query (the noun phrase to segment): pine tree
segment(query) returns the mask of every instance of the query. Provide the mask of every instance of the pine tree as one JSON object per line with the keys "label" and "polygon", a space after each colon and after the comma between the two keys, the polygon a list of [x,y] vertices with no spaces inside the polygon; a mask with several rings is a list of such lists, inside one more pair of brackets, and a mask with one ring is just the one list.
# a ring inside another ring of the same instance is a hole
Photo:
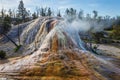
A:
{"label": "pine tree", "polygon": [[69,16],[69,9],[67,8],[65,12],[67,16],[68,14]]}
{"label": "pine tree", "polygon": [[31,20],[30,17],[31,17],[31,13],[29,9],[27,12],[26,10],[26,17],[25,21],[27,21]]}
{"label": "pine tree", "polygon": [[10,17],[12,18],[13,14],[11,9],[9,9],[8,12]]}
{"label": "pine tree", "polygon": [[1,17],[4,18],[5,16],[5,9],[2,8],[1,13]]}
{"label": "pine tree", "polygon": [[86,14],[86,19],[89,21],[91,19],[91,15],[90,14]]}
{"label": "pine tree", "polygon": [[57,15],[58,17],[62,17],[61,16],[60,10]]}
{"label": "pine tree", "polygon": [[51,8],[48,8],[48,11],[47,16],[51,16],[52,14]]}
{"label": "pine tree", "polygon": [[78,13],[78,18],[82,20],[83,18],[83,13],[84,15],[83,10],[80,10],[79,15]]}
{"label": "pine tree", "polygon": [[24,4],[22,0],[21,0],[18,7],[18,14],[17,15],[19,19],[22,19],[22,21],[25,21],[26,13],[26,7],[25,9]]}
{"label": "pine tree", "polygon": [[8,32],[10,30],[11,26],[11,19],[7,14],[4,18],[3,25],[4,29],[4,33]]}
{"label": "pine tree", "polygon": [[76,12],[77,14],[76,9],[70,8],[69,10],[67,7],[65,14],[66,12],[66,16],[69,22],[70,20],[70,22],[73,21],[76,17]]}
{"label": "pine tree", "polygon": [[47,8],[41,8],[40,11],[40,15],[42,16],[46,16],[47,14],[46,15]]}
{"label": "pine tree", "polygon": [[98,12],[94,10],[93,12],[94,16],[94,19],[96,19],[98,15]]}
{"label": "pine tree", "polygon": [[37,18],[37,15],[35,11],[32,15],[32,18],[35,19]]}
{"label": "pine tree", "polygon": [[[36,7],[36,11],[35,14],[37,18],[39,17],[40,13],[40,8]],[[33,12],[33,14],[34,14],[34,13]]]}
{"label": "pine tree", "polygon": [[40,14],[42,17],[44,13],[44,9],[42,7],[40,10]]}

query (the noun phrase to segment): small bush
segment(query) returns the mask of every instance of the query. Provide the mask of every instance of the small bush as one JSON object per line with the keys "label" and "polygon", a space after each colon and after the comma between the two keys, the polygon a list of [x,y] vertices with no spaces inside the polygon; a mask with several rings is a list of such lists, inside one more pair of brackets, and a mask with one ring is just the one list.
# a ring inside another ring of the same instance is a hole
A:
{"label": "small bush", "polygon": [[0,59],[4,59],[6,56],[6,52],[4,51],[0,51]]}
{"label": "small bush", "polygon": [[13,50],[16,52],[20,49],[22,45],[20,45]]}

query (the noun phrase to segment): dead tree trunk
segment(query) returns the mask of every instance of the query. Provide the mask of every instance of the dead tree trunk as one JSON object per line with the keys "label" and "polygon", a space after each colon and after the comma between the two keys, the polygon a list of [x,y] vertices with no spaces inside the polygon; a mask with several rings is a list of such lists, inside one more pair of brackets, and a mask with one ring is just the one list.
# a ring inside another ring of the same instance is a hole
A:
{"label": "dead tree trunk", "polygon": [[19,46],[8,36],[4,33],[2,34],[7,37],[17,48]]}
{"label": "dead tree trunk", "polygon": [[18,25],[18,40],[20,46],[20,32],[19,23]]}

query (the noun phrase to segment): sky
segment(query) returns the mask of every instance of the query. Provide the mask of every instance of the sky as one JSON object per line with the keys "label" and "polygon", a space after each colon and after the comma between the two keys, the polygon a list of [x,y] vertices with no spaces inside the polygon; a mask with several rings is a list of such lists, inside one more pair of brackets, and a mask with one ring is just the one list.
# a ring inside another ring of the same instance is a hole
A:
{"label": "sky", "polygon": [[[85,11],[84,12],[86,15],[87,13],[92,14],[93,9],[94,10],[98,11],[98,15],[102,16],[109,15],[113,17],[116,16],[120,15],[120,0],[23,0],[25,7],[26,8],[32,12],[34,12],[36,9],[36,7],[51,7],[53,11],[54,9],[56,13],[57,11],[61,10],[62,14],[64,12],[66,8],[72,8],[70,7],[77,9],[77,11],[80,11],[81,9]],[[0,0],[0,11],[2,7],[3,8],[4,8],[8,10],[9,9],[13,9],[17,10],[18,6],[20,0]]]}

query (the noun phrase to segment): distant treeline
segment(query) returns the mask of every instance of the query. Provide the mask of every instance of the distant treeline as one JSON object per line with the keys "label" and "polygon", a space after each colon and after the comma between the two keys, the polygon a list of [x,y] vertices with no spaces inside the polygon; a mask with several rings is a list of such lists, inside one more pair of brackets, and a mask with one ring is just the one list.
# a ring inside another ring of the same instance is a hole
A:
{"label": "distant treeline", "polygon": [[[20,1],[18,7],[16,10],[12,9],[9,9],[8,11],[3,8],[0,12],[1,16],[0,14],[0,34],[2,33],[6,33],[10,30],[11,26],[11,24],[17,25],[18,24],[26,22],[37,18],[41,16],[55,16],[62,17],[68,19],[68,21],[72,21],[76,19],[82,20],[84,21],[88,21],[90,23],[104,24],[103,26],[104,30],[110,30],[113,32],[110,34],[112,38],[120,39],[119,34],[120,36],[120,31],[118,31],[120,27],[120,16],[113,17],[107,16],[109,15],[105,16],[99,16],[97,11],[95,10],[93,10],[93,15],[92,17],[90,13],[89,15],[89,13],[85,15],[83,10],[77,11],[76,9],[72,8],[67,8],[64,12],[65,13],[61,13],[62,11],[59,10],[56,14],[56,11],[55,11],[49,7],[43,8],[42,6],[41,8],[37,7],[35,10],[35,12],[31,12],[31,11],[26,9],[24,5],[24,2],[21,0]],[[115,36],[118,35],[117,37]],[[97,26],[96,24],[95,26]]]}

